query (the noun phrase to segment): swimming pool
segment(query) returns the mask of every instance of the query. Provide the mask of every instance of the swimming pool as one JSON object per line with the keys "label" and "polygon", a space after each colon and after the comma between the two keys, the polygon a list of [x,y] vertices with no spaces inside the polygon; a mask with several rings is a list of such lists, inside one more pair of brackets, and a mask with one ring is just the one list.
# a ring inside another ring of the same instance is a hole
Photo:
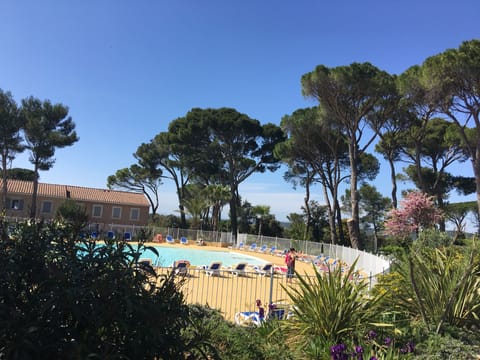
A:
{"label": "swimming pool", "polygon": [[267,263],[265,260],[246,254],[229,251],[215,251],[199,249],[191,249],[183,247],[153,247],[158,251],[159,255],[158,257],[149,249],[142,254],[141,259],[150,259],[153,265],[167,267],[172,265],[174,261],[181,260],[187,260],[194,266],[208,265],[214,261],[221,261],[223,266],[232,266],[240,262],[245,262],[252,265],[263,265]]}

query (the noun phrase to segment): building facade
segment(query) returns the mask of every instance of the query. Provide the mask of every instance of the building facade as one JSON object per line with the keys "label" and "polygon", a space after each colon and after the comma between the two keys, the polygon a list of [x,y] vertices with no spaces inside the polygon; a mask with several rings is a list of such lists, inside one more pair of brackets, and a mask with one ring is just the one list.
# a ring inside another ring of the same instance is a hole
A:
{"label": "building facade", "polygon": [[[38,188],[36,216],[39,219],[49,220],[54,218],[59,207],[67,200],[72,200],[85,208],[89,218],[90,226],[95,231],[124,231],[136,227],[143,227],[148,224],[149,210],[149,202],[143,193],[91,188],[77,186],[39,183]],[[29,218],[32,201],[33,182],[9,179],[7,183],[7,199],[6,214],[8,218],[21,219]],[[3,186],[3,181],[0,179],[0,190]]]}

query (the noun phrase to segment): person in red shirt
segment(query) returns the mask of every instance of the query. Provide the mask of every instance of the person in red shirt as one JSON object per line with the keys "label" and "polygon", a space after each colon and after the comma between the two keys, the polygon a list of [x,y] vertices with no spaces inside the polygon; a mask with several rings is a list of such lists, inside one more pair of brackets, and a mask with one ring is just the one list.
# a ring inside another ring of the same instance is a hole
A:
{"label": "person in red shirt", "polygon": [[287,279],[287,283],[291,283],[294,275],[295,270],[295,266],[296,254],[295,248],[290,248],[289,252],[287,253],[285,258],[285,262],[287,266],[287,273],[286,275]]}

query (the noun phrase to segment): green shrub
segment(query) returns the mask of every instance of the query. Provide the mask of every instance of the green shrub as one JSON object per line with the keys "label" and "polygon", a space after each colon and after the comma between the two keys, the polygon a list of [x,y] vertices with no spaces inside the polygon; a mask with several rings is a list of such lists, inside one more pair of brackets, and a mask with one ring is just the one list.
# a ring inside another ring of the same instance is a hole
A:
{"label": "green shrub", "polygon": [[[275,322],[270,322],[258,328],[241,327],[225,320],[218,311],[198,305],[189,306],[191,322],[188,327],[184,330],[183,335],[187,341],[195,343],[195,346],[191,346],[193,358],[208,357],[214,359],[237,360],[248,360],[252,359],[265,360],[269,359],[282,360],[290,360],[294,359],[286,347],[284,339],[279,331],[274,331],[277,327]],[[208,343],[202,342],[202,339],[208,339]]]}
{"label": "green shrub", "polygon": [[151,358],[164,359],[181,358],[189,348],[180,334],[188,320],[188,309],[173,279],[169,277],[156,279],[152,268],[138,265],[139,254],[145,249],[141,243],[137,249],[126,243],[112,240],[99,247],[89,241],[75,242],[78,234],[66,223],[47,224],[31,222],[17,225],[17,230],[10,236],[3,236],[0,245],[0,359],[109,359],[128,358],[132,359]]}
{"label": "green shrub", "polygon": [[372,328],[373,324],[377,327],[390,325],[381,323],[380,318],[382,310],[378,305],[382,295],[373,296],[369,294],[367,282],[353,281],[356,262],[345,273],[340,267],[323,272],[315,268],[315,277],[298,277],[298,287],[285,288],[294,306],[294,317],[282,324],[291,347],[303,352],[304,356],[314,359],[330,358],[329,348],[333,345],[345,342],[358,342],[368,330]]}

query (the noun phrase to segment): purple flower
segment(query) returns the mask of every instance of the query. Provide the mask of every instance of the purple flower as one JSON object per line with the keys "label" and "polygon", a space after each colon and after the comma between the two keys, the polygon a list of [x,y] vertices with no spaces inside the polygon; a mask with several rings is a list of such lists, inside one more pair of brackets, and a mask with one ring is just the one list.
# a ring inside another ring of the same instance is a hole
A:
{"label": "purple flower", "polygon": [[344,344],[336,344],[330,348],[331,359],[334,360],[344,360],[348,359],[348,354],[347,356],[344,352],[346,349],[346,345]]}
{"label": "purple flower", "polygon": [[403,354],[409,353],[413,353],[415,349],[415,344],[413,342],[409,342],[399,350]]}
{"label": "purple flower", "polygon": [[373,356],[368,360],[379,360],[374,356]]}
{"label": "purple flower", "polygon": [[407,349],[409,353],[413,353],[415,350],[415,344],[412,342],[408,342],[406,345]]}
{"label": "purple flower", "polygon": [[370,340],[375,339],[377,337],[377,333],[373,330],[370,330],[367,335],[367,338]]}
{"label": "purple flower", "polygon": [[384,341],[384,343],[387,347],[391,345],[393,341],[390,337],[386,337]]}
{"label": "purple flower", "polygon": [[363,350],[362,346],[358,345],[356,347],[355,345],[354,352],[351,354],[352,358],[353,358],[357,360],[363,360]]}

